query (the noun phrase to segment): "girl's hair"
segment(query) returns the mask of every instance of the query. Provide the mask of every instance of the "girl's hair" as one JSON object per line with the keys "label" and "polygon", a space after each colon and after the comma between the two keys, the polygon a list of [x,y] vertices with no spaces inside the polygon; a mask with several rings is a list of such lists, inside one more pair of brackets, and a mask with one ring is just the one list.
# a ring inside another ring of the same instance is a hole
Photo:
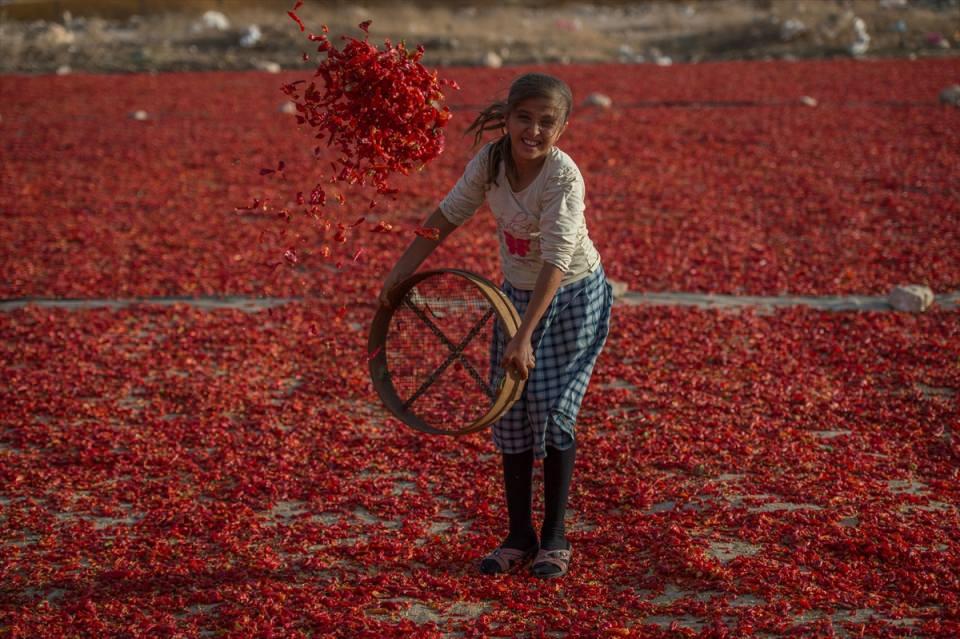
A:
{"label": "girl's hair", "polygon": [[[562,110],[561,123],[566,122],[572,110],[572,92],[565,82],[553,76],[539,73],[528,73],[519,77],[512,83],[506,100],[494,102],[481,112],[467,130],[466,133],[474,132],[474,144],[478,144],[486,131],[502,129],[506,124],[506,119],[511,111],[522,101],[532,98],[546,98],[555,102]],[[499,172],[500,162],[504,161],[507,174],[516,177],[516,169],[510,149],[510,136],[505,134],[489,147],[487,184],[496,184],[496,178]]]}

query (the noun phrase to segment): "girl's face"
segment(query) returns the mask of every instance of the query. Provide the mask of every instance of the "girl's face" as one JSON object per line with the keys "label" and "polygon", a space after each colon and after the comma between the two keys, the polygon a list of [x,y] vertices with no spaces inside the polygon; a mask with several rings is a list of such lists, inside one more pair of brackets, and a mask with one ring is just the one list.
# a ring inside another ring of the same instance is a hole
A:
{"label": "girl's face", "polygon": [[510,111],[506,120],[507,133],[510,137],[512,155],[517,165],[542,162],[543,160],[565,130],[567,125],[563,108],[553,100],[543,97],[522,100]]}

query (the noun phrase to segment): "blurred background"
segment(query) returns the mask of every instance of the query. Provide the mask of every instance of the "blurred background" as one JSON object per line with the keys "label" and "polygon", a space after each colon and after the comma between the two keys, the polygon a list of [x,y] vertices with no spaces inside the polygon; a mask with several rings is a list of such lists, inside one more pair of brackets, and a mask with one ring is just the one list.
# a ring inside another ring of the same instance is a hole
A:
{"label": "blurred background", "polygon": [[[428,65],[496,66],[533,63],[610,62],[668,64],[731,59],[801,59],[844,56],[861,57],[920,57],[957,55],[960,44],[960,0],[705,0],[578,3],[526,1],[491,4],[421,0],[362,3],[309,1],[298,11],[310,30],[327,23],[334,34],[357,34],[356,23],[373,19],[372,36],[425,44]],[[312,48],[286,14],[294,0],[0,0],[0,73],[45,73],[257,69],[270,71],[302,66],[301,54]]]}

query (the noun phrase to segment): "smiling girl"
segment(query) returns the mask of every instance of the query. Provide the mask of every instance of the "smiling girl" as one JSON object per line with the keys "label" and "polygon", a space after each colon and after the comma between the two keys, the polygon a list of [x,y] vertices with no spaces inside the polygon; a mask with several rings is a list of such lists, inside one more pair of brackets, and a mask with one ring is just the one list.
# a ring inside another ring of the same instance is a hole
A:
{"label": "smiling girl", "polygon": [[[439,229],[439,240],[416,237],[385,279],[380,302],[388,305],[391,290],[414,272],[439,243],[474,214],[486,199],[496,219],[505,291],[523,319],[515,336],[508,342],[497,324],[491,354],[492,362],[502,370],[513,369],[527,382],[521,397],[493,427],[493,441],[502,454],[505,493],[510,527],[505,540],[479,563],[484,574],[511,572],[532,562],[532,573],[541,577],[558,577],[568,573],[573,550],[565,535],[564,519],[576,452],[575,421],[596,360],[607,337],[612,300],[599,255],[589,237],[584,214],[584,181],[574,161],[555,145],[566,130],[572,106],[572,92],[561,79],[533,72],[513,81],[506,101],[493,103],[479,114],[468,130],[479,144],[484,132],[498,129],[503,135],[483,147],[469,163],[460,179],[424,224]],[[544,515],[539,538],[532,524],[532,470],[535,457],[544,463]]]}

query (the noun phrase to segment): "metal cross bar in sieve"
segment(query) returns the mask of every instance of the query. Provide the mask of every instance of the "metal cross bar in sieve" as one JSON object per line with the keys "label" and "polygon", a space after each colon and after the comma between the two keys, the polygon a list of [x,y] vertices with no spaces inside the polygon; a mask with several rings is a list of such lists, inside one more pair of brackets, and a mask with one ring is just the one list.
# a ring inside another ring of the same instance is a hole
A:
{"label": "metal cross bar in sieve", "polygon": [[[460,346],[455,345],[429,317],[415,304],[409,298],[405,298],[404,302],[427,326],[463,363],[472,376],[483,388],[487,395],[493,398],[495,395],[491,387],[489,387],[478,372],[473,368],[471,362],[462,356],[462,352],[466,345],[463,341]],[[473,337],[476,333],[485,323],[493,312],[491,307],[473,328],[468,336],[468,339]]]}
{"label": "metal cross bar in sieve", "polygon": [[436,380],[456,359],[460,359],[466,369],[488,397],[492,399],[495,397],[493,390],[483,379],[468,360],[463,355],[463,351],[469,343],[479,332],[494,313],[494,308],[489,308],[482,318],[476,323],[460,343],[456,345],[417,307],[408,300],[404,301],[428,327],[451,351],[450,355],[434,372],[430,374],[424,382],[402,406],[406,411]]}

